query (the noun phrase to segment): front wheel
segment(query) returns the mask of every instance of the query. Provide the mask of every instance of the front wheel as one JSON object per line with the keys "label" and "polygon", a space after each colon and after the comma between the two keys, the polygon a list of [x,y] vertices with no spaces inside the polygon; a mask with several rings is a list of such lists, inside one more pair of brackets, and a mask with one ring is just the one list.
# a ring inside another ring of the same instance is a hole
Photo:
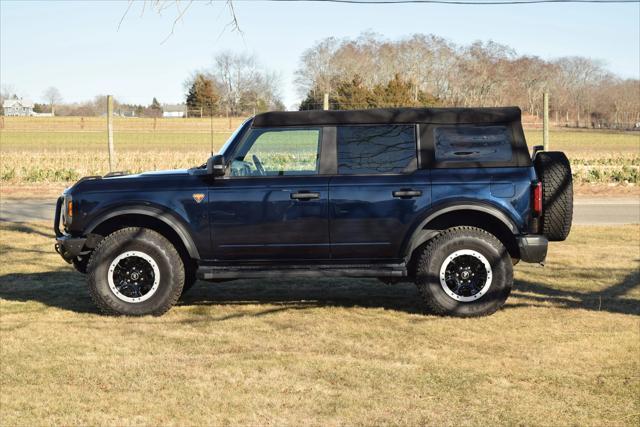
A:
{"label": "front wheel", "polygon": [[429,242],[419,253],[416,268],[416,284],[427,305],[434,313],[462,317],[482,316],[492,314],[503,306],[510,293],[513,282],[512,260],[504,245],[494,236],[479,228],[463,226],[446,229]]}
{"label": "front wheel", "polygon": [[87,272],[88,260],[89,262],[90,255],[81,255],[83,256],[78,256],[72,259],[72,264],[76,270],[77,271],[82,274],[86,274]]}
{"label": "front wheel", "polygon": [[196,284],[197,280],[197,266],[195,263],[191,263],[185,262],[185,279],[181,295],[182,296],[189,292],[192,287]]}
{"label": "front wheel", "polygon": [[185,280],[185,269],[181,258],[173,245],[162,235],[150,229],[129,227],[117,231],[105,237],[91,255],[88,267],[88,283],[91,296],[95,303],[105,313],[131,316],[152,315],[161,315],[170,309],[177,301],[182,291]]}

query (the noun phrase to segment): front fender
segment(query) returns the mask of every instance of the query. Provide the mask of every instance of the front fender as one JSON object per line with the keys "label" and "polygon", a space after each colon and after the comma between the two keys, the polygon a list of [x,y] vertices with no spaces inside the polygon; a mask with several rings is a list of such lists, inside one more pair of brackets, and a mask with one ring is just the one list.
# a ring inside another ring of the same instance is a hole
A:
{"label": "front fender", "polygon": [[179,237],[187,250],[191,258],[196,259],[200,259],[200,255],[187,226],[184,221],[174,214],[167,208],[163,208],[159,206],[144,204],[146,205],[128,205],[110,209],[92,219],[85,228],[85,235],[89,234],[101,224],[110,219],[124,215],[140,215],[152,217],[161,221],[173,229]]}

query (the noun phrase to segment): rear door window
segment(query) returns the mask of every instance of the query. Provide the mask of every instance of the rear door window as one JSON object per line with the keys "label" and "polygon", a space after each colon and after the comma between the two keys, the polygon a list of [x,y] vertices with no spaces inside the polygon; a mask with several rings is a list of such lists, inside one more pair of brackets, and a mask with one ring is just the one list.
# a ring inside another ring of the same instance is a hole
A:
{"label": "rear door window", "polygon": [[505,126],[443,126],[434,128],[435,156],[436,162],[503,162],[512,160],[512,146],[513,140],[510,129]]}
{"label": "rear door window", "polygon": [[365,126],[339,126],[337,130],[337,157],[339,174],[361,174],[400,173],[406,172],[416,169],[416,149],[415,126],[411,125],[367,125]]}

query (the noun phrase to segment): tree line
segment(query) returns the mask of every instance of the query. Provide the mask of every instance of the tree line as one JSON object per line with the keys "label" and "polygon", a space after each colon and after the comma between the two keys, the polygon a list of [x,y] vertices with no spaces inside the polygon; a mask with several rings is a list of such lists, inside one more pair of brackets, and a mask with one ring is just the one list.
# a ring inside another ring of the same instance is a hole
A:
{"label": "tree line", "polygon": [[[86,116],[84,117],[106,115],[107,111],[107,95],[97,95],[92,100],[76,103],[66,103],[56,106],[55,113],[56,116]],[[142,117],[161,117],[163,112],[163,107],[156,97],[153,97],[149,104],[135,104],[122,102],[114,97],[113,101],[114,113],[119,116]],[[43,106],[44,112],[49,112],[47,106]],[[34,104],[34,111],[39,112],[35,110],[39,104]]]}
{"label": "tree line", "polygon": [[[42,97],[46,102],[33,104],[33,111],[36,113],[51,113],[56,116],[78,116],[87,117],[105,115],[107,112],[107,95],[97,95],[93,99],[81,102],[64,102],[61,94],[57,88],[53,87],[49,87],[44,92]],[[136,117],[161,117],[163,112],[163,107],[156,97],[153,97],[151,103],[147,105],[126,103],[114,98],[114,111],[116,115]],[[1,107],[4,100],[23,99],[17,95],[12,86],[3,86],[0,92],[0,115],[5,114]]]}
{"label": "tree line", "polygon": [[397,41],[386,40],[375,34],[365,33],[354,39],[325,38],[302,53],[300,66],[296,73],[296,83],[303,100],[300,109],[322,108],[324,94],[329,93],[331,107],[342,109],[413,106],[493,106],[518,105],[524,112],[537,116],[541,116],[542,96],[545,91],[551,92],[551,117],[572,125],[591,125],[601,127],[615,127],[640,122],[640,81],[636,79],[623,79],[606,70],[602,62],[588,58],[574,56],[545,60],[535,56],[519,55],[510,47],[491,41],[478,41],[468,45],[459,45],[438,36],[427,34],[416,34]]}
{"label": "tree line", "polygon": [[[415,34],[399,40],[388,40],[371,32],[352,39],[325,38],[303,52],[294,79],[302,100],[298,109],[305,110],[323,108],[324,95],[328,93],[330,109],[358,109],[388,107],[475,106],[494,106],[517,105],[526,113],[540,118],[543,92],[551,93],[551,119],[570,126],[628,127],[640,122],[640,79],[622,79],[606,69],[601,61],[572,55],[547,61],[536,56],[520,55],[508,46],[491,41],[477,41],[468,45],[461,45],[431,34]],[[256,56],[242,53],[222,52],[214,56],[211,66],[193,72],[184,83],[184,101],[187,117],[207,117],[212,115],[245,116],[271,110],[285,110],[280,94],[281,82],[278,74],[261,66]],[[34,106],[40,112],[50,112],[55,108],[55,115],[93,116],[106,114],[106,97],[101,95],[83,103],[64,103],[57,89],[49,87],[42,96],[48,102]],[[115,110],[117,114],[143,117],[162,116],[163,106],[154,98],[148,106],[115,102]],[[0,99],[10,96],[10,92],[2,90]]]}

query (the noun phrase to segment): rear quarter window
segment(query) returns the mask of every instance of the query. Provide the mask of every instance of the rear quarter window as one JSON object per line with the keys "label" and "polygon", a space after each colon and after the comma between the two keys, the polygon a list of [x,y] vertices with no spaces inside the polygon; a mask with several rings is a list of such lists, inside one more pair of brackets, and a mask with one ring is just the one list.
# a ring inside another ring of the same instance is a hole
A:
{"label": "rear quarter window", "polygon": [[461,162],[507,162],[512,160],[513,153],[512,148],[513,140],[510,128],[506,126],[443,126],[434,128],[435,158],[436,162],[456,163]]}
{"label": "rear quarter window", "polygon": [[337,130],[337,150],[338,174],[364,174],[397,173],[407,172],[416,168],[416,148],[415,125],[355,125],[353,126],[340,126]]}

